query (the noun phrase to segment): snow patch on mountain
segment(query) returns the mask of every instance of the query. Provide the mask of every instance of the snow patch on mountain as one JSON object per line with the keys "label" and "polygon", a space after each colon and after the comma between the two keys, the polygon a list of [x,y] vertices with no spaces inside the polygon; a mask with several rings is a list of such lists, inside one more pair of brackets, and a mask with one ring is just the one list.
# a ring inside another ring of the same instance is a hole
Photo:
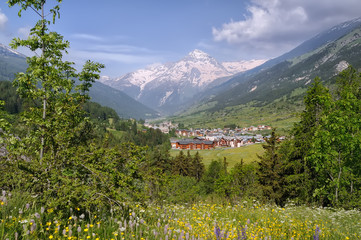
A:
{"label": "snow patch on mountain", "polygon": [[222,65],[226,68],[228,72],[235,74],[246,71],[250,69],[254,68],[266,62],[268,60],[252,60],[248,61],[230,62],[223,62]]}
{"label": "snow patch on mountain", "polygon": [[161,105],[163,105],[168,98],[174,91],[167,91],[164,97],[161,99],[160,104]]}

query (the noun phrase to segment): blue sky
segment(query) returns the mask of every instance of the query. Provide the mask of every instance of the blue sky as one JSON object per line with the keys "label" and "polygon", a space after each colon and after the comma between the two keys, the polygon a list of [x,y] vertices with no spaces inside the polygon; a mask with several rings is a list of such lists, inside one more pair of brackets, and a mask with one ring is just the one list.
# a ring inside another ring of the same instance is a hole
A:
{"label": "blue sky", "polygon": [[[101,74],[116,77],[154,63],[163,63],[176,61],[195,49],[203,50],[220,61],[229,61],[259,59],[267,59],[278,56],[290,50],[309,38],[320,32],[341,22],[361,16],[361,0],[301,0],[180,0],[133,0],[129,1],[113,0],[63,0],[61,7],[61,16],[51,28],[64,36],[66,40],[70,41],[71,47],[65,59],[73,61],[79,66],[88,59],[104,63],[106,67]],[[37,19],[37,15],[30,9],[23,13],[20,19],[17,14],[18,7],[9,8],[3,1],[0,5],[0,42],[7,45],[13,37],[25,37]],[[49,5],[54,1],[48,0]]]}

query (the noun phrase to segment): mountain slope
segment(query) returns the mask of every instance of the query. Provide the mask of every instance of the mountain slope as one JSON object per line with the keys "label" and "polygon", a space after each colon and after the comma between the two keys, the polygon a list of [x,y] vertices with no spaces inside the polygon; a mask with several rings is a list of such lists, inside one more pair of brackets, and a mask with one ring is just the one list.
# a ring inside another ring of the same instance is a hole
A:
{"label": "mountain slope", "polygon": [[110,86],[125,92],[130,96],[138,100],[144,104],[155,109],[168,113],[174,112],[181,108],[184,103],[185,103],[201,92],[213,86],[216,86],[226,81],[235,74],[262,64],[265,60],[260,60],[220,63],[215,59],[207,54],[199,50],[194,50],[181,60],[177,62],[153,66],[130,73],[115,79],[103,78],[102,82]]}
{"label": "mountain slope", "polygon": [[99,82],[95,82],[91,88],[89,93],[91,100],[100,104],[111,108],[115,110],[120,117],[125,118],[146,119],[158,117],[160,115],[156,111],[144,105],[130,97],[126,94],[116,89],[110,87],[106,85]]}
{"label": "mountain slope", "polygon": [[[99,82],[95,82],[92,87],[89,93],[92,99],[90,100],[96,102],[104,106],[107,106],[112,108],[118,113],[120,117],[126,118],[130,118],[143,119],[157,117],[158,113],[151,109],[136,101],[124,93],[118,90],[113,89]],[[0,45],[0,80],[11,81],[15,78],[15,73],[26,71],[27,65],[25,56],[1,44]]]}
{"label": "mountain slope", "polygon": [[[361,54],[361,25],[359,19],[341,24],[325,32],[325,35],[318,35],[316,38],[322,37],[324,44],[303,54],[281,62],[273,66],[256,73],[245,75],[240,79],[230,79],[233,85],[221,93],[210,96],[202,101],[201,104],[184,113],[179,117],[172,120],[182,122],[184,118],[188,121],[197,122],[191,118],[196,117],[199,123],[204,119],[203,124],[211,122],[223,122],[232,121],[227,117],[231,115],[233,123],[241,123],[243,119],[255,114],[254,116],[263,115],[263,120],[265,115],[272,106],[277,106],[272,110],[283,116],[285,112],[290,113],[285,118],[294,118],[294,111],[299,111],[303,96],[308,86],[317,75],[329,85],[334,84],[337,74],[349,65],[360,68],[361,64],[360,58]],[[333,41],[325,41],[329,33],[333,36],[342,34],[344,35]],[[275,115],[274,122],[275,123],[281,119]],[[317,42],[314,38],[306,42]],[[242,116],[241,113],[244,114],[247,112],[248,116]],[[262,122],[265,124],[270,124],[270,122]],[[335,33],[340,30],[342,33]],[[352,25],[353,29],[348,28]],[[220,118],[220,121],[214,118]]]}
{"label": "mountain slope", "polygon": [[361,18],[358,18],[342,23],[320,33],[314,37],[304,42],[295,48],[288,52],[276,58],[270,60],[252,69],[242,73],[226,82],[220,85],[215,88],[211,89],[206,93],[202,95],[203,98],[218,94],[226,91],[233,88],[237,85],[241,83],[249,80],[252,76],[268,69],[284,61],[304,55],[313,51],[346,35],[353,31],[355,29],[361,26]]}
{"label": "mountain slope", "polygon": [[0,44],[0,80],[5,80],[10,81],[14,79],[16,73],[20,72],[27,68],[27,64],[24,55],[18,53],[2,44]]}

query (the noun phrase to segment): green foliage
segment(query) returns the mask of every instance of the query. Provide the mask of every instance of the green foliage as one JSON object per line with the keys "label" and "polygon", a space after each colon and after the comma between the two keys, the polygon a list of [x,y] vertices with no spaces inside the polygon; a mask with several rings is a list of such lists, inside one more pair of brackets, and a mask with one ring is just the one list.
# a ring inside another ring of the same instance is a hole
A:
{"label": "green foliage", "polygon": [[193,156],[191,155],[189,149],[186,156],[183,152],[184,151],[180,151],[178,155],[173,159],[172,164],[172,170],[173,174],[184,176],[187,176],[195,178],[199,182],[204,172],[205,168],[204,164],[202,162],[202,158],[198,152]]}
{"label": "green foliage", "polygon": [[[24,123],[33,131],[24,139],[24,143],[31,152],[39,152],[39,159],[43,158],[44,154],[49,151],[55,157],[59,149],[65,149],[77,143],[80,135],[76,133],[85,131],[86,125],[81,108],[82,104],[89,99],[87,92],[92,84],[99,76],[98,74],[104,65],[87,61],[82,70],[78,75],[72,65],[73,63],[62,60],[63,54],[69,46],[69,42],[65,41],[61,35],[48,29],[50,22],[46,20],[43,9],[46,1],[8,1],[9,6],[16,4],[20,4],[21,8],[18,15],[29,7],[36,11],[42,10],[41,18],[31,30],[29,38],[25,40],[15,38],[11,44],[12,48],[27,47],[34,52],[41,51],[41,56],[27,57],[28,68],[26,73],[18,73],[14,83],[20,96],[38,103],[42,103],[42,106],[34,105],[28,111],[24,112],[23,119]],[[50,10],[54,18],[58,15],[59,7],[56,6]],[[82,83],[75,87],[73,78],[78,78]]]}
{"label": "green foliage", "polygon": [[52,161],[52,165],[48,166],[47,154],[40,163],[36,158],[30,161],[3,161],[1,165],[3,173],[0,178],[2,189],[12,190],[13,189],[23,189],[38,197],[38,201],[44,206],[56,209],[63,214],[66,214],[68,208],[80,208],[87,211],[93,212],[99,209],[119,209],[122,202],[138,201],[138,202],[146,200],[144,189],[145,187],[143,179],[140,173],[140,167],[143,163],[146,149],[128,143],[116,148],[110,148],[98,147],[94,145],[87,147],[70,147],[63,151],[56,161]]}
{"label": "green foliage", "polygon": [[198,184],[196,179],[192,177],[179,175],[176,175],[171,177],[168,181],[168,183],[166,189],[165,189],[168,195],[167,196],[167,201],[171,202],[172,203],[191,203],[195,202],[200,199],[199,198],[200,188]]}
{"label": "green foliage", "polygon": [[339,206],[351,208],[360,206],[360,194],[358,190],[360,186],[361,172],[360,158],[361,150],[361,123],[360,119],[361,105],[361,96],[360,92],[361,82],[360,73],[351,67],[338,74],[337,87],[333,98],[317,77],[305,98],[306,110],[302,113],[300,123],[296,124],[292,132],[294,136],[283,144],[280,153],[285,161],[284,170],[286,181],[286,190],[288,198],[295,199],[301,203],[309,203],[316,202],[324,206]]}
{"label": "green foliage", "polygon": [[21,112],[23,107],[23,105],[22,101],[16,92],[16,89],[12,86],[11,82],[5,81],[0,81],[0,100],[6,101],[5,102],[4,108],[8,113],[12,114],[16,114]]}
{"label": "green foliage", "polygon": [[329,203],[335,206],[342,205],[353,206],[354,200],[359,198],[358,192],[352,189],[358,189],[360,182],[361,165],[359,160],[361,152],[361,123],[360,119],[361,105],[361,99],[360,90],[361,82],[360,73],[357,73],[353,68],[349,67],[339,75],[338,82],[337,97],[333,102],[333,106],[330,112],[322,121],[320,129],[316,132],[314,142],[312,146],[309,158],[314,163],[317,174],[318,186],[315,190],[314,195],[319,199],[323,199],[324,205]]}
{"label": "green foliage", "polygon": [[266,201],[270,201],[274,202],[278,205],[284,206],[285,200],[283,191],[283,183],[284,179],[282,173],[282,161],[280,157],[278,152],[279,146],[279,136],[276,134],[275,129],[273,129],[270,137],[266,139],[266,144],[262,145],[265,150],[263,155],[258,157],[260,158],[259,164],[258,177],[262,189],[262,193]]}
{"label": "green foliage", "polygon": [[171,174],[172,168],[171,161],[169,153],[169,149],[163,145],[161,145],[148,150],[146,157],[145,163],[143,165],[141,170],[144,174],[145,181],[147,185],[148,195],[151,201],[163,200],[168,197],[168,193],[164,191],[165,186],[166,188],[168,178]]}
{"label": "green foliage", "polygon": [[316,186],[314,180],[317,174],[313,163],[307,159],[310,150],[315,140],[315,134],[320,128],[323,119],[329,112],[332,107],[332,99],[331,95],[326,87],[324,87],[319,78],[315,78],[314,82],[308,90],[304,99],[305,109],[302,113],[300,122],[295,125],[292,132],[294,137],[283,144],[281,151],[282,158],[287,159],[285,163],[284,169],[286,176],[287,185],[286,189],[288,197],[295,198],[302,202],[309,202],[313,201],[313,190]]}
{"label": "green foliage", "polygon": [[89,118],[95,121],[104,122],[105,122],[109,123],[109,119],[113,119],[116,123],[119,121],[119,117],[116,112],[112,109],[108,107],[102,106],[100,104],[93,102],[86,102],[83,107],[85,112],[88,113]]}
{"label": "green foliage", "polygon": [[222,177],[225,173],[224,174],[224,169],[220,161],[215,161],[214,159],[208,167],[207,171],[204,174],[202,181],[202,190],[203,190],[205,194],[209,194],[213,193],[216,189],[216,181]]}

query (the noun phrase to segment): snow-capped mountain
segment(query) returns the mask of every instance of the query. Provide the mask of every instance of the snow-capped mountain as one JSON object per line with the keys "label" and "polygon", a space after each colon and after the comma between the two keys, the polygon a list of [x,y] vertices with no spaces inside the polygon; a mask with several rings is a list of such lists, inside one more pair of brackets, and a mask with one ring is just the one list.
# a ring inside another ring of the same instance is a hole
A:
{"label": "snow-capped mountain", "polygon": [[162,110],[164,112],[175,112],[184,103],[202,91],[206,90],[208,86],[215,86],[224,82],[237,73],[251,69],[265,62],[265,60],[257,60],[219,63],[216,59],[199,50],[194,50],[181,60],[177,62],[153,65],[127,74],[118,78],[114,79],[103,77],[101,82],[119,90],[123,91],[133,98],[154,109]]}

